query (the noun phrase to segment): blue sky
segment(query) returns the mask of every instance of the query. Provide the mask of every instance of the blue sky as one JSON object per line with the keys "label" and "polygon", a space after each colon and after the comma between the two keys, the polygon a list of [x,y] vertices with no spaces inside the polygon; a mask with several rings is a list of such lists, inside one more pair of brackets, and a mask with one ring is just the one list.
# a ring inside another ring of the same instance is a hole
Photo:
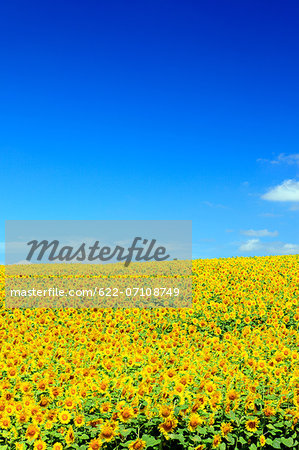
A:
{"label": "blue sky", "polygon": [[11,0],[0,5],[1,70],[0,75],[0,171],[1,189],[0,262],[3,258],[4,221],[15,219],[187,219],[193,221],[193,257],[213,257],[299,253],[299,107],[299,60],[299,3],[294,1],[150,1],[23,2]]}

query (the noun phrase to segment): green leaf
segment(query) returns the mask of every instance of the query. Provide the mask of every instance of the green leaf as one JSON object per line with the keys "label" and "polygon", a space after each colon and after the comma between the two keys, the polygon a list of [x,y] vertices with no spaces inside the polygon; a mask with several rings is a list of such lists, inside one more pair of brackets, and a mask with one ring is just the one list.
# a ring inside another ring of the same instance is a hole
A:
{"label": "green leaf", "polygon": [[286,446],[290,448],[293,448],[294,441],[293,440],[290,436],[289,438],[282,437],[281,440],[282,443]]}
{"label": "green leaf", "polygon": [[232,411],[230,411],[227,415],[227,417],[234,421],[236,420],[236,414]]}
{"label": "green leaf", "polygon": [[280,449],[281,439],[276,438],[276,439],[273,440],[272,444],[273,448],[277,448]]}
{"label": "green leaf", "polygon": [[249,450],[257,450],[257,448],[256,444],[252,443],[249,448]]}
{"label": "green leaf", "polygon": [[148,447],[149,446],[153,446],[157,445],[160,441],[154,438],[153,436],[144,434],[145,435],[142,435],[141,439],[145,441]]}
{"label": "green leaf", "polygon": [[284,427],[284,423],[282,422],[275,422],[275,426],[276,428],[280,428]]}
{"label": "green leaf", "polygon": [[219,450],[225,450],[226,448],[226,444],[225,443],[221,443],[219,447]]}
{"label": "green leaf", "polygon": [[242,436],[239,438],[239,442],[243,445],[247,444],[247,442]]}
{"label": "green leaf", "polygon": [[234,445],[235,441],[234,437],[230,434],[228,434],[226,438],[230,445]]}
{"label": "green leaf", "polygon": [[128,429],[123,428],[119,430],[121,431],[120,432],[122,436],[126,437],[135,429],[131,428],[126,428]]}
{"label": "green leaf", "polygon": [[89,436],[86,434],[82,434],[80,437],[80,439],[84,439],[85,440],[89,439]]}

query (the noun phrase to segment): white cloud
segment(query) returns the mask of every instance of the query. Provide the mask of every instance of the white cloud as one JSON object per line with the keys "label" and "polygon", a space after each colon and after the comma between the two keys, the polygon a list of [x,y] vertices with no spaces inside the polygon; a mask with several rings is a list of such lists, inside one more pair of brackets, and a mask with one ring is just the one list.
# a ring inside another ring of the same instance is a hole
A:
{"label": "white cloud", "polygon": [[276,160],[269,161],[273,164],[277,164],[284,163],[291,165],[299,165],[299,154],[293,154],[287,155],[283,153],[279,154]]}
{"label": "white cloud", "polygon": [[239,248],[240,251],[249,252],[258,250],[260,247],[260,240],[258,239],[251,239],[241,245]]}
{"label": "white cloud", "polygon": [[277,157],[276,159],[272,160],[261,158],[260,157],[257,161],[259,162],[268,163],[275,165],[279,164],[298,165],[299,167],[299,153],[294,154],[290,154],[288,155],[284,153],[280,153]]}
{"label": "white cloud", "polygon": [[221,204],[216,204],[208,201],[204,201],[201,203],[211,208],[217,208],[226,209],[227,207],[225,205]]}
{"label": "white cloud", "polygon": [[282,247],[282,248],[287,254],[290,253],[294,254],[295,253],[299,253],[299,245],[295,244],[284,244]]}
{"label": "white cloud", "polygon": [[274,237],[278,235],[278,232],[276,231],[271,232],[266,229],[258,230],[251,229],[247,230],[243,230],[242,229],[241,234],[248,236],[255,237],[264,237],[268,236],[270,237]]}
{"label": "white cloud", "polygon": [[277,217],[281,217],[281,214],[267,213],[260,213],[262,214],[258,214],[262,217],[272,218]]}
{"label": "white cloud", "polygon": [[24,265],[33,264],[29,261],[25,260],[20,260],[22,261],[19,261],[13,264],[18,265]]}
{"label": "white cloud", "polygon": [[265,243],[260,241],[260,239],[250,239],[244,243],[239,246],[239,251],[244,252],[252,253],[253,252],[259,252],[259,254],[270,255],[278,255],[299,254],[299,244],[276,242]]}
{"label": "white cloud", "polygon": [[269,190],[266,194],[262,195],[262,199],[270,201],[285,202],[299,202],[299,181],[289,179],[284,181],[283,183]]}

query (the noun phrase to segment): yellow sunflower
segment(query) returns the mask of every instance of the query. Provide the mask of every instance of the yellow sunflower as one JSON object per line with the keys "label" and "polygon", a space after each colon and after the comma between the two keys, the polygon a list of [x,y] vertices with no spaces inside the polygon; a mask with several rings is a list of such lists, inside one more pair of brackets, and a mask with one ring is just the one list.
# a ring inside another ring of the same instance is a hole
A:
{"label": "yellow sunflower", "polygon": [[65,410],[61,411],[58,415],[58,417],[59,419],[62,424],[67,424],[69,423],[71,419],[71,415],[69,411]]}
{"label": "yellow sunflower", "polygon": [[256,432],[259,424],[259,420],[256,418],[252,419],[250,419],[246,421],[245,428],[246,426],[247,431],[252,432]]}

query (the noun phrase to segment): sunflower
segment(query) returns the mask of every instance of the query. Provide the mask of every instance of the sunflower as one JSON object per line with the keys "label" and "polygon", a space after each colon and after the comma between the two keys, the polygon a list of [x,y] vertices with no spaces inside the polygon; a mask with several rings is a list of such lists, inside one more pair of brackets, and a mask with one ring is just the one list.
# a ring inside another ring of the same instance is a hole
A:
{"label": "sunflower", "polygon": [[134,412],[133,408],[128,406],[124,406],[126,407],[122,408],[119,414],[119,419],[123,422],[127,422],[131,420],[134,416],[135,415]]}
{"label": "sunflower", "polygon": [[47,419],[54,422],[55,420],[56,422],[57,416],[57,411],[55,410],[48,410],[47,415]]}
{"label": "sunflower", "polygon": [[264,435],[261,435],[259,439],[260,443],[260,444],[262,447],[265,446],[266,442],[266,439]]}
{"label": "sunflower", "polygon": [[139,438],[133,442],[128,446],[129,450],[142,450],[146,448],[146,442]]}
{"label": "sunflower", "polygon": [[254,419],[250,419],[246,421],[245,428],[246,426],[247,431],[252,432],[256,432],[259,422],[259,420],[255,418]]}
{"label": "sunflower", "polygon": [[55,443],[54,444],[52,448],[52,450],[63,450],[63,447],[61,443],[57,442]]}
{"label": "sunflower", "polygon": [[180,382],[176,382],[173,391],[174,389],[174,393],[178,395],[182,395],[185,389],[185,386]]}
{"label": "sunflower", "polygon": [[67,397],[64,402],[64,406],[68,409],[72,409],[74,408],[76,404],[73,399],[74,398],[68,397]]}
{"label": "sunflower", "polygon": [[93,439],[89,444],[88,450],[97,450],[101,448],[102,444],[101,440],[99,439]]}
{"label": "sunflower", "polygon": [[173,415],[173,408],[171,406],[167,405],[162,405],[161,407],[160,405],[159,412],[160,416],[164,418],[164,419],[172,415]]}
{"label": "sunflower", "polygon": [[221,432],[222,436],[227,436],[227,434],[231,432],[233,429],[232,425],[230,424],[232,423],[227,423],[223,422],[221,425]]}
{"label": "sunflower", "polygon": [[25,437],[29,440],[32,440],[37,438],[39,434],[39,429],[36,425],[30,424],[32,425],[29,425],[26,431]]}
{"label": "sunflower", "polygon": [[5,409],[5,412],[8,413],[6,414],[10,416],[14,415],[15,408],[14,408],[13,404],[8,404]]}
{"label": "sunflower", "polygon": [[272,407],[268,405],[268,406],[265,407],[263,411],[266,417],[274,416],[276,414],[276,410]]}
{"label": "sunflower", "polygon": [[101,413],[106,414],[104,413],[108,413],[111,409],[111,404],[108,402],[104,402],[106,403],[101,404],[100,409]]}
{"label": "sunflower", "polygon": [[191,431],[195,431],[197,427],[201,425],[203,423],[203,419],[196,413],[192,413],[190,416],[188,429]]}
{"label": "sunflower", "polygon": [[114,424],[106,423],[107,424],[103,424],[100,431],[99,438],[103,441],[110,442],[114,438],[116,433]]}
{"label": "sunflower", "polygon": [[215,390],[215,386],[212,382],[208,382],[205,387],[207,393],[211,395]]}
{"label": "sunflower", "polygon": [[31,385],[30,383],[25,381],[26,382],[22,382],[20,386],[20,389],[23,394],[29,394],[32,389]]}
{"label": "sunflower", "polygon": [[238,393],[233,389],[229,391],[227,395],[228,399],[231,401],[237,400],[238,398]]}
{"label": "sunflower", "polygon": [[52,421],[48,420],[47,421],[44,426],[46,430],[51,430],[53,428],[54,424]]}
{"label": "sunflower", "polygon": [[47,407],[50,401],[50,399],[48,397],[44,396],[42,396],[40,402],[39,401],[39,406],[43,407]]}
{"label": "sunflower", "polygon": [[25,447],[23,442],[17,442],[15,443],[16,449],[17,450],[25,450]]}
{"label": "sunflower", "polygon": [[169,439],[169,433],[171,433],[176,427],[178,422],[176,418],[174,416],[170,416],[165,419],[164,422],[160,423],[158,427],[160,432],[163,434],[166,439]]}
{"label": "sunflower", "polygon": [[82,415],[77,415],[76,417],[75,415],[74,423],[76,427],[82,427],[84,425],[85,421],[84,416]]}
{"label": "sunflower", "polygon": [[109,385],[109,379],[107,378],[103,379],[102,379],[98,386],[100,392],[105,392],[107,389]]}
{"label": "sunflower", "polygon": [[71,413],[70,415],[69,411],[64,410],[62,411],[58,414],[58,417],[61,423],[66,424],[68,424],[70,422],[71,418]]}
{"label": "sunflower", "polygon": [[45,391],[47,387],[47,381],[44,379],[43,379],[39,381],[37,385],[38,390],[43,391]]}
{"label": "sunflower", "polygon": [[34,450],[45,450],[46,448],[46,443],[40,439],[36,441],[35,440],[34,446]]}
{"label": "sunflower", "polygon": [[4,416],[0,421],[0,428],[7,429],[9,429],[11,426],[11,422],[9,417],[8,416]]}
{"label": "sunflower", "polygon": [[24,410],[20,411],[16,414],[16,416],[17,421],[19,424],[23,424],[27,422],[29,417],[27,412]]}
{"label": "sunflower", "polygon": [[60,397],[58,396],[61,394],[62,390],[60,387],[56,386],[52,387],[50,391],[50,395],[54,398]]}
{"label": "sunflower", "polygon": [[217,448],[220,445],[221,441],[221,437],[218,433],[217,435],[215,435],[213,439],[212,446],[213,448]]}
{"label": "sunflower", "polygon": [[71,425],[67,432],[65,438],[65,440],[67,444],[68,445],[72,444],[74,442],[75,438],[74,432],[72,427]]}
{"label": "sunflower", "polygon": [[198,409],[204,409],[205,406],[207,402],[207,397],[203,395],[201,395],[197,397],[195,402],[192,407],[192,412],[196,413]]}

